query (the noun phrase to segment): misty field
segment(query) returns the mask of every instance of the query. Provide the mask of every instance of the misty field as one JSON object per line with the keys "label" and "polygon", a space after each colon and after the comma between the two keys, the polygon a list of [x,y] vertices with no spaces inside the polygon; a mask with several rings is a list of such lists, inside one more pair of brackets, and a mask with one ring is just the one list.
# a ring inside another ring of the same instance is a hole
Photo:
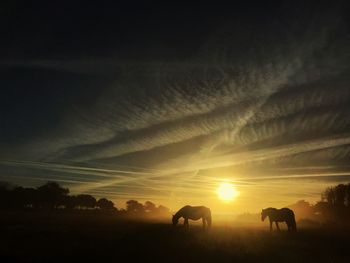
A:
{"label": "misty field", "polygon": [[2,216],[1,221],[0,250],[1,262],[19,261],[24,262],[52,261],[63,262],[75,259],[86,260],[98,260],[102,262],[125,262],[129,261],[174,262],[349,262],[350,254],[348,250],[350,243],[349,230],[324,228],[300,229],[298,233],[277,232],[269,233],[268,227],[247,227],[231,225],[214,225],[210,231],[203,231],[199,225],[193,225],[188,232],[180,226],[175,229],[168,223],[134,222],[117,219],[112,216],[74,215],[44,215],[13,214]]}

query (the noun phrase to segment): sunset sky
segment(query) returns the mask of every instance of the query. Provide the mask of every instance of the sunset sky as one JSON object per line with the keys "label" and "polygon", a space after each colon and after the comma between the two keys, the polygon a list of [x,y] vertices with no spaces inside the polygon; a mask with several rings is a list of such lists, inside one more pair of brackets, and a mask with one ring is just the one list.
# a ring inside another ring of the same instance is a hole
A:
{"label": "sunset sky", "polygon": [[[186,204],[210,206],[215,213],[256,212],[265,207],[282,207],[303,199],[314,202],[320,199],[320,192],[327,186],[350,181],[350,63],[349,4],[345,1],[300,1],[260,2],[244,1],[233,4],[152,4],[148,1],[109,5],[85,2],[81,3],[35,5],[29,1],[21,4],[12,1],[8,5],[1,3],[0,82],[0,180],[26,186],[38,186],[49,180],[58,182],[76,194],[81,192],[112,199],[118,207],[123,207],[126,200],[135,199],[142,202],[149,200],[176,210]],[[229,203],[218,198],[217,188],[224,182],[233,184],[238,194]]]}

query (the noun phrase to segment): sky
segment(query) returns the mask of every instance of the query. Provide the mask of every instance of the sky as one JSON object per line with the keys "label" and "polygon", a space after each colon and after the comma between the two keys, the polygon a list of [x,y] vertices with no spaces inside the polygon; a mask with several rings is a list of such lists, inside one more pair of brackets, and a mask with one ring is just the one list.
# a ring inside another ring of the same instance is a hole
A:
{"label": "sky", "polygon": [[[349,5],[346,1],[239,1],[232,3],[182,3],[177,1],[159,4],[151,1],[127,1],[104,4],[83,2],[37,3],[12,1],[0,5],[0,29],[1,34],[0,53],[0,180],[33,188],[48,181],[56,181],[69,188],[72,194],[84,193],[110,198],[121,208],[128,199],[150,200],[176,210],[186,204],[210,206],[215,213],[255,212],[268,206],[282,207],[303,199],[316,203],[324,187],[350,181],[350,62]],[[232,202],[224,202],[217,197],[217,189],[222,182],[231,182],[239,193]]]}

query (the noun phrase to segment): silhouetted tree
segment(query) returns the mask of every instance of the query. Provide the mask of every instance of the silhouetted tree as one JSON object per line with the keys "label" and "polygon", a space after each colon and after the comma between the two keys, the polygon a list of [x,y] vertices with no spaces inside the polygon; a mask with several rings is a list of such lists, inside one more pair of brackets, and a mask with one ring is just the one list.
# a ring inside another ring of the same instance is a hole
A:
{"label": "silhouetted tree", "polygon": [[322,194],[322,200],[326,200],[331,206],[346,206],[349,202],[349,194],[350,190],[349,188],[349,184],[345,185],[344,184],[340,184],[334,187],[330,187],[326,188],[324,192]]}
{"label": "silhouetted tree", "polygon": [[116,209],[113,202],[105,198],[102,198],[97,201],[97,205],[100,209],[105,210],[111,210]]}
{"label": "silhouetted tree", "polygon": [[157,209],[159,214],[165,215],[170,214],[170,212],[169,208],[166,207],[162,205],[159,205]]}
{"label": "silhouetted tree", "polygon": [[4,181],[0,181],[0,192],[3,191],[10,191],[14,189],[15,187],[14,185],[8,182]]}
{"label": "silhouetted tree", "polygon": [[[69,189],[61,187],[57,182],[48,182],[43,185],[36,188],[26,188],[19,186],[14,186],[6,182],[0,182],[0,209],[50,209],[65,209],[70,210],[77,209],[93,209],[98,207],[102,210],[110,212],[118,211],[113,202],[105,198],[100,198],[97,202],[94,196],[87,194],[73,195],[69,195]],[[121,209],[118,214],[120,215],[124,214],[128,216],[137,215],[136,218],[139,218],[139,215],[148,216],[158,216],[161,214],[169,214],[169,209],[161,205],[157,207],[152,201],[146,201],[144,205],[136,200],[130,200],[126,202],[126,209]]]}
{"label": "silhouetted tree", "polygon": [[328,204],[333,205],[335,205],[336,202],[335,191],[334,187],[327,187],[323,193],[322,192],[321,197],[322,201],[325,201],[326,200]]}
{"label": "silhouetted tree", "polygon": [[350,207],[350,184],[349,182],[346,186],[346,191],[345,200],[345,204],[349,209]]}
{"label": "silhouetted tree", "polygon": [[76,206],[80,207],[81,208],[95,208],[97,204],[97,203],[96,199],[92,196],[87,194],[81,194],[76,196]]}
{"label": "silhouetted tree", "polygon": [[65,188],[62,188],[58,183],[54,182],[49,182],[45,184],[44,185],[37,188],[39,199],[40,204],[44,207],[52,209],[58,207],[58,206],[63,204],[64,198],[69,192],[69,190]]}
{"label": "silhouetted tree", "polygon": [[347,188],[344,184],[340,184],[335,187],[335,204],[338,206],[345,206],[346,192],[346,188]]}
{"label": "silhouetted tree", "polygon": [[296,217],[299,219],[304,218],[308,218],[310,219],[314,217],[314,210],[312,205],[308,202],[304,200],[300,200],[296,203],[288,206],[288,208],[292,209],[295,213]]}
{"label": "silhouetted tree", "polygon": [[315,203],[314,209],[316,213],[321,214],[328,217],[330,212],[331,206],[328,202],[322,201]]}
{"label": "silhouetted tree", "polygon": [[13,206],[16,208],[29,208],[29,207],[33,208],[38,206],[40,202],[40,199],[39,194],[37,190],[33,188],[29,188],[17,187],[13,189],[12,194],[12,198]]}
{"label": "silhouetted tree", "polygon": [[321,196],[323,201],[317,203],[314,207],[316,213],[326,220],[341,223],[348,223],[350,216],[350,211],[349,207],[350,201],[350,184],[340,184],[333,187],[329,187],[325,189]]}
{"label": "silhouetted tree", "polygon": [[149,213],[153,213],[156,212],[157,208],[155,204],[154,203],[150,201],[146,201],[144,207],[145,212]]}
{"label": "silhouetted tree", "polygon": [[0,185],[0,208],[10,208],[13,202],[13,196],[11,192],[13,188],[14,187],[10,184],[6,182],[2,182],[1,180]]}
{"label": "silhouetted tree", "polygon": [[143,213],[144,211],[144,206],[142,204],[135,200],[130,200],[126,202],[126,208],[127,212],[138,213]]}
{"label": "silhouetted tree", "polygon": [[63,202],[66,209],[72,210],[73,209],[77,207],[78,206],[77,197],[73,195],[74,196],[70,196],[68,195],[64,197],[64,202]]}

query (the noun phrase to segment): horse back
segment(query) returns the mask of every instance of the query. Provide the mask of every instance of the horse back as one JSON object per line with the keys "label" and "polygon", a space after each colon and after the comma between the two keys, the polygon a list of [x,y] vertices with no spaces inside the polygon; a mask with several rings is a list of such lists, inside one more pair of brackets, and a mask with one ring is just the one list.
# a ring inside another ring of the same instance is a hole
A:
{"label": "horse back", "polygon": [[189,219],[196,220],[201,219],[199,218],[207,217],[211,215],[211,213],[210,209],[204,206],[186,206],[186,211],[184,211],[186,215]]}
{"label": "horse back", "polygon": [[282,211],[280,212],[286,216],[290,216],[294,217],[294,213],[293,210],[292,210],[288,208],[283,208],[279,210]]}
{"label": "horse back", "polygon": [[294,217],[294,212],[290,209],[286,208],[278,209],[274,208],[270,208],[269,211],[269,215],[271,220],[274,221],[281,222],[286,221],[290,222],[295,220]]}
{"label": "horse back", "polygon": [[279,217],[281,220],[282,221],[286,221],[288,222],[295,221],[295,216],[293,210],[292,210],[288,208],[283,208],[278,210],[279,216]]}

